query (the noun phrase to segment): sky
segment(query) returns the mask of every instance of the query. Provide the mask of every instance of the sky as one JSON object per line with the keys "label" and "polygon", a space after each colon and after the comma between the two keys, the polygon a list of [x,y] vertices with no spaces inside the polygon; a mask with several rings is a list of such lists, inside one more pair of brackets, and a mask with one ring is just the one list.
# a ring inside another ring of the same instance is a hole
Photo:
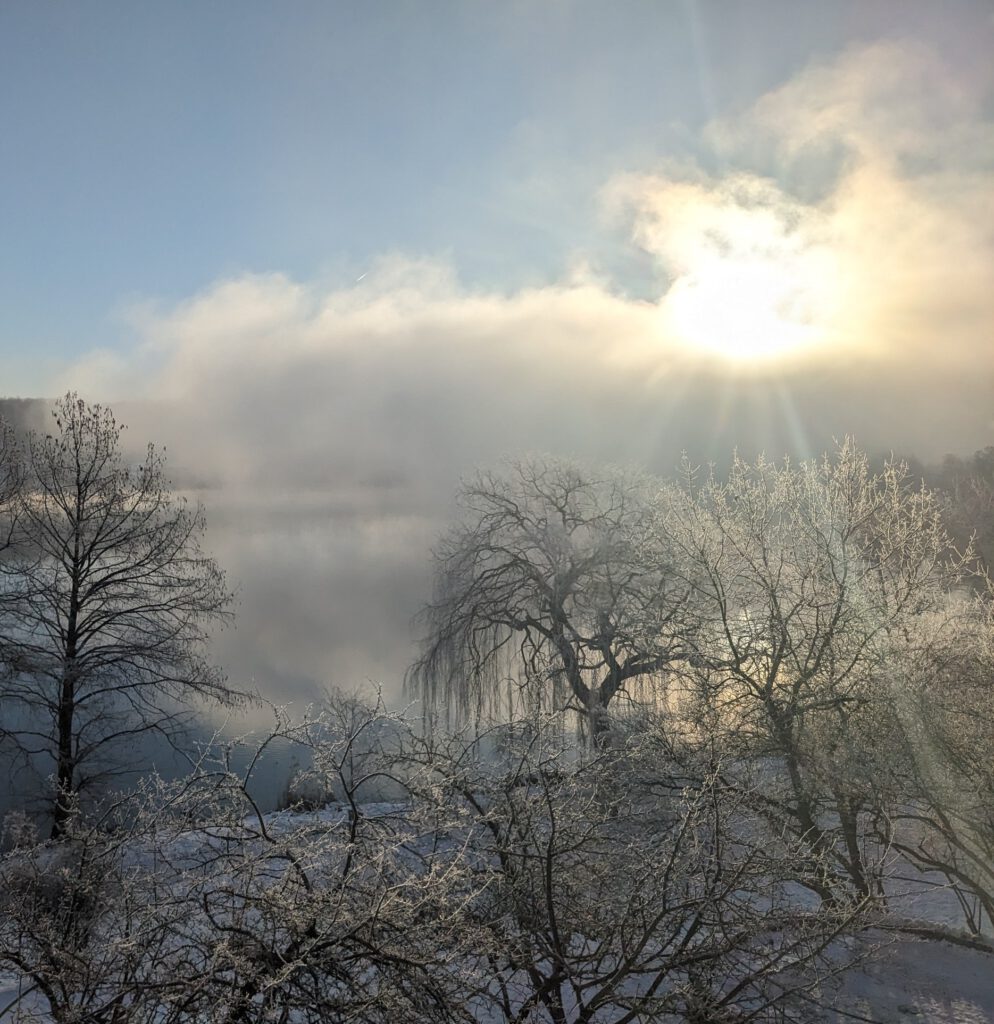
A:
{"label": "sky", "polygon": [[217,654],[234,681],[293,699],[327,683],[348,687],[375,680],[393,694],[413,649],[412,615],[430,593],[430,549],[449,519],[458,478],[507,455],[538,451],[668,471],[683,450],[702,463],[740,451],[809,457],[849,433],[868,449],[933,459],[994,444],[994,10],[992,0],[815,2],[734,0],[310,3],[4,1],[0,9],[0,395],[53,396],[68,389],[113,405],[134,443],[166,443],[174,482],[207,504],[210,546],[240,590],[239,627],[217,639]]}

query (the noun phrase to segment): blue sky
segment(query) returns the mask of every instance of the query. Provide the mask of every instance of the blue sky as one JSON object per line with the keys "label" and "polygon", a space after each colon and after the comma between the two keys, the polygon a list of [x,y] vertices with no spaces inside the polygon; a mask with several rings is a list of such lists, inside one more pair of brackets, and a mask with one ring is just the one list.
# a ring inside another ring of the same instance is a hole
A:
{"label": "blue sky", "polygon": [[558,279],[579,255],[610,272],[613,287],[639,295],[652,287],[643,257],[597,213],[597,191],[617,172],[650,170],[664,158],[701,158],[700,132],[708,120],[746,109],[756,98],[819,59],[879,38],[920,38],[956,66],[970,65],[994,50],[990,3],[633,2],[421,3],[61,3],[9,0],[0,7],[0,303],[0,350],[10,358],[7,394],[45,387],[60,364],[96,346],[128,344],[131,336],[119,310],[137,301],[177,302],[222,279],[246,272],[280,272],[296,280],[348,280],[386,251],[445,259],[464,281],[502,289]]}

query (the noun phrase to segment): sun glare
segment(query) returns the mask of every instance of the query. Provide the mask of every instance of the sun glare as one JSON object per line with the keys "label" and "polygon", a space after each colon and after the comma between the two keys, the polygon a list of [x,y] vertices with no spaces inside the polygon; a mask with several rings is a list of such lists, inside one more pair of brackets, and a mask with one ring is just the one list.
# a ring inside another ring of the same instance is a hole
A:
{"label": "sun glare", "polygon": [[706,265],[678,279],[666,297],[666,305],[671,329],[680,342],[690,348],[737,362],[766,361],[798,354],[816,344],[823,334],[815,314],[815,284],[802,278],[796,269],[771,260],[739,260],[717,256]]}
{"label": "sun glare", "polygon": [[751,175],[738,175],[723,183],[656,182],[649,206],[649,228],[643,227],[639,240],[659,258],[672,280],[661,302],[660,308],[666,335],[690,351],[742,364],[791,359],[824,342],[838,313],[839,269],[833,237],[820,211],[791,197],[771,181]]}

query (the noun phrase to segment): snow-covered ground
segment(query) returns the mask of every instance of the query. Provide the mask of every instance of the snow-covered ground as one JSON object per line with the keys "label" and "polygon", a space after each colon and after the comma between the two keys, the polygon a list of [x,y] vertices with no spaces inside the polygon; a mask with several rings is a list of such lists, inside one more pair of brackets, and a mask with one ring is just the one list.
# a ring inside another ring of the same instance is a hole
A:
{"label": "snow-covered ground", "polygon": [[[954,894],[931,879],[915,878],[909,867],[890,893],[890,930],[872,929],[856,939],[845,939],[849,952],[856,952],[859,963],[840,979],[833,1007],[825,1011],[812,1006],[810,1024],[847,1024],[854,1021],[889,1024],[994,1024],[994,956],[957,941],[918,937],[901,932],[901,926],[924,926],[948,931],[954,940],[962,923]],[[0,1024],[42,1024],[50,1019],[40,1013],[45,1002],[14,973],[0,971]],[[287,811],[266,815],[268,829],[275,834],[306,826],[340,824],[346,811],[333,806],[304,815]],[[203,834],[194,829],[176,836],[171,847],[174,855],[195,859],[204,842]],[[404,816],[402,804],[364,804],[364,813],[370,817]],[[129,852],[139,864],[147,854],[136,846]]]}
{"label": "snow-covered ground", "polygon": [[994,1021],[994,959],[991,955],[946,942],[870,934],[866,941],[881,944],[866,963],[850,972],[844,981],[843,992],[854,1001],[844,1012],[834,1015],[836,1022],[864,1019],[882,1024],[987,1024]]}
{"label": "snow-covered ground", "polygon": [[[991,1024],[994,1020],[994,956],[944,942],[871,934],[865,940],[876,948],[865,964],[849,972],[842,986],[839,1012],[829,1012],[827,1020],[831,1024],[846,1024],[853,1021],[871,1021],[875,1024]],[[15,1007],[20,992],[18,979],[13,974],[0,975],[0,1020],[14,1024],[32,1011],[37,1014],[39,1003],[30,995]],[[812,1009],[812,1024],[817,1019]]]}

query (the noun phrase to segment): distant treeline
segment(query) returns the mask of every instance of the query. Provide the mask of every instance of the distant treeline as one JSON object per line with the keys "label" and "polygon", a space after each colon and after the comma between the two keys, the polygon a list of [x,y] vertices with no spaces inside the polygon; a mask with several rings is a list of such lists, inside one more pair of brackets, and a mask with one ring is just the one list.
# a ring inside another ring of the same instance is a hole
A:
{"label": "distant treeline", "polygon": [[37,429],[45,425],[47,413],[51,407],[51,401],[46,399],[3,397],[0,401],[0,420],[4,421],[19,435],[23,436],[28,430]]}

